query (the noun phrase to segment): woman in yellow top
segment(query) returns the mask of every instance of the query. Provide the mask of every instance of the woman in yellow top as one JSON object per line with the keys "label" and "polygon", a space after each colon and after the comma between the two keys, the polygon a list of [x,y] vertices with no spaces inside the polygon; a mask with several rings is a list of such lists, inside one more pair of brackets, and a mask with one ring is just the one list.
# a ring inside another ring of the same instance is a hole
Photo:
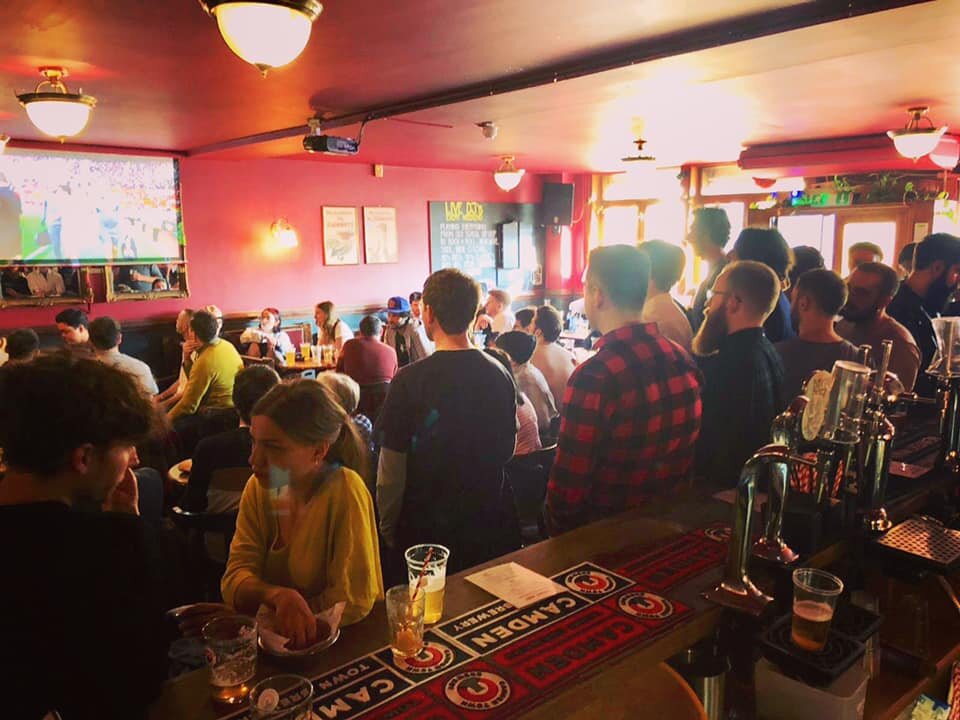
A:
{"label": "woman in yellow top", "polygon": [[240,612],[254,615],[262,604],[275,611],[278,632],[292,640],[293,648],[314,644],[317,632],[314,613],[346,601],[342,624],[354,623],[364,618],[383,593],[373,501],[361,476],[368,468],[367,451],[349,417],[329,390],[311,379],[276,386],[254,407],[250,429],[253,442],[251,465],[256,480],[247,483],[240,502],[237,526],[221,587],[224,600]]}

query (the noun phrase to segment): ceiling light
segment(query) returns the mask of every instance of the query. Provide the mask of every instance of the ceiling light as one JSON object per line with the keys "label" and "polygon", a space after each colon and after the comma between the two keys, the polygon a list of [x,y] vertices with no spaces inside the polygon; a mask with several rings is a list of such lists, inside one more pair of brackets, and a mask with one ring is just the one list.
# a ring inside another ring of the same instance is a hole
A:
{"label": "ceiling light", "polygon": [[312,25],[323,9],[323,5],[315,0],[265,0],[249,1],[227,0],[199,0],[204,9],[217,20],[220,32],[228,47],[240,58],[258,68],[265,77],[269,69],[286,65],[298,57],[309,41]]}
{"label": "ceiling light", "polygon": [[930,152],[929,159],[938,166],[946,170],[951,170],[955,168],[960,160],[960,141],[955,137],[947,135],[943,137],[933,151]]}
{"label": "ceiling light", "polygon": [[485,121],[476,124],[481,128],[483,137],[487,139],[494,139],[497,137],[499,130],[498,126],[492,121]]}
{"label": "ceiling light", "polygon": [[510,191],[516,188],[520,183],[525,170],[516,168],[514,164],[514,156],[503,156],[501,164],[498,169],[494,174],[494,178],[497,185],[504,191]]}
{"label": "ceiling light", "polygon": [[2,154],[5,150],[10,138],[7,134],[0,133],[0,154]]}
{"label": "ceiling light", "polygon": [[[911,107],[907,111],[912,117],[903,129],[887,131],[887,135],[893,140],[896,149],[901,156],[907,157],[915,160],[928,154],[934,150],[947,129],[946,125],[937,129],[926,115],[929,107]],[[922,122],[926,122],[929,127],[921,127]]]}
{"label": "ceiling light", "polygon": [[[63,82],[63,78],[68,76],[68,72],[62,67],[42,67],[38,69],[45,79],[39,83],[34,92],[18,94],[17,98],[26,111],[31,121],[37,129],[46,134],[58,138],[63,142],[64,138],[74,136],[83,130],[88,123],[91,111],[96,104],[96,99],[81,92],[71,93]],[[43,86],[49,86],[45,91]]]}

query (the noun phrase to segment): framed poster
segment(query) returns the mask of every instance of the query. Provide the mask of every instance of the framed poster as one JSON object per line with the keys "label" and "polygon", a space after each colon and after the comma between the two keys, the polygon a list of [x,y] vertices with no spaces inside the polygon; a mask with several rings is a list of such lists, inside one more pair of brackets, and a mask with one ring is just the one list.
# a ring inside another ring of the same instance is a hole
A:
{"label": "framed poster", "polygon": [[357,209],[352,207],[322,207],[324,261],[324,265],[342,265],[359,264],[360,260],[359,227]]}
{"label": "framed poster", "polygon": [[395,263],[399,262],[399,256],[395,208],[385,207],[365,207],[363,211],[365,255],[367,264]]}

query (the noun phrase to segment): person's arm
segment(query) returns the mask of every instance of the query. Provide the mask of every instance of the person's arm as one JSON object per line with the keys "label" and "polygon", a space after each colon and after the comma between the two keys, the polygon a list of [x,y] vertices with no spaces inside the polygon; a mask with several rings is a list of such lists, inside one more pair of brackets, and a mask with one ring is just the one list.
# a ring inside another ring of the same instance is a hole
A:
{"label": "person's arm", "polygon": [[899,339],[894,339],[889,366],[889,370],[898,376],[906,391],[912,391],[919,372],[921,361],[920,351],[916,344],[903,341]]}
{"label": "person's arm", "polygon": [[203,398],[207,392],[213,379],[213,369],[210,365],[209,357],[204,357],[205,353],[199,357],[192,370],[181,398],[169,412],[169,418],[172,420],[183,415],[191,415],[197,413]]}
{"label": "person's arm", "polygon": [[382,446],[380,453],[377,476],[377,505],[380,514],[379,521],[380,536],[387,547],[392,548],[396,545],[396,530],[402,508],[406,484],[407,464],[407,453],[398,452]]}
{"label": "person's arm", "polygon": [[375,602],[383,596],[383,584],[381,579],[379,549],[373,501],[362,480],[349,470],[342,470],[352,476],[343,485],[343,492],[337,497],[333,510],[333,526],[330,532],[332,540],[328,547],[327,577],[329,582],[320,597],[310,599],[315,610],[326,609],[341,601],[346,603],[341,625],[347,625],[358,622],[369,614]]}
{"label": "person's arm", "polygon": [[234,537],[230,547],[226,570],[221,581],[221,591],[225,602],[241,613],[255,615],[261,604],[266,604],[275,611],[277,623],[277,630],[280,634],[293,640],[295,647],[303,647],[312,643],[316,635],[316,621],[307,601],[297,590],[269,584],[261,579],[271,538],[266,527],[266,509],[260,506],[257,497],[259,491],[256,480],[248,483],[242,494]]}
{"label": "person's arm", "polygon": [[353,332],[341,319],[338,323],[335,331],[334,344],[338,354],[341,352],[343,347],[346,342],[353,338]]}
{"label": "person's arm", "polygon": [[241,335],[239,342],[244,345],[251,344],[259,344],[263,339],[263,335],[258,328],[246,328]]}
{"label": "person's arm", "polygon": [[596,460],[596,454],[605,418],[603,409],[604,385],[602,377],[594,373],[586,365],[571,377],[564,395],[564,414],[561,421],[557,453],[548,484],[545,505],[545,513],[548,530],[552,536],[574,528],[584,522],[584,506],[589,492]]}

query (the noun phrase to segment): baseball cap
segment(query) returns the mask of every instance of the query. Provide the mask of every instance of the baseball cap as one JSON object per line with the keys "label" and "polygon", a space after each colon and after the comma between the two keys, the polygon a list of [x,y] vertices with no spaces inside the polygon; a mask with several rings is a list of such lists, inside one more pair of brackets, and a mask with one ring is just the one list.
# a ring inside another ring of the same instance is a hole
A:
{"label": "baseball cap", "polygon": [[406,298],[399,296],[394,296],[389,299],[387,305],[387,314],[400,314],[409,313],[411,309],[409,302]]}

